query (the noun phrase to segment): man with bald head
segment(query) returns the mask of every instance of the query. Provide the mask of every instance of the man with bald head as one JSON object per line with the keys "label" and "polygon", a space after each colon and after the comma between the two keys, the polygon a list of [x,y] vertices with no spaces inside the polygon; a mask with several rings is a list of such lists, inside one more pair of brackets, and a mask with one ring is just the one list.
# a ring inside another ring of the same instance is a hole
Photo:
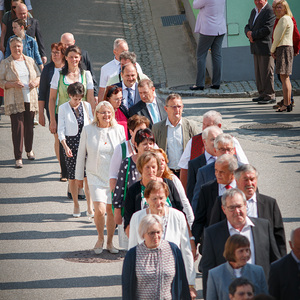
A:
{"label": "man with bald head", "polygon": [[[81,50],[81,60],[83,69],[86,70],[90,71],[93,79],[94,89],[94,94],[95,100],[97,100],[98,94],[97,86],[98,86],[95,75],[93,69],[92,64],[90,60],[88,52],[80,47],[79,47]],[[64,49],[67,49],[69,46],[74,45],[75,45],[75,39],[73,34],[66,32],[68,33],[63,33],[60,40],[63,45]]]}
{"label": "man with bald head", "polygon": [[117,86],[122,87],[123,99],[123,105],[128,109],[130,108],[141,100],[138,89],[137,76],[138,76],[137,69],[136,65],[130,63],[128,64],[127,64],[122,67],[121,74],[123,81],[120,82],[116,84]]}
{"label": "man with bald head", "polygon": [[296,299],[300,299],[300,228],[296,228],[298,229],[292,230],[290,239],[289,243],[292,251],[290,253],[279,260],[271,264],[269,279],[269,291],[270,295],[274,296],[277,300]]}
{"label": "man with bald head", "polygon": [[[44,65],[47,61],[47,59],[44,45],[40,29],[38,20],[34,18],[30,18],[28,15],[28,10],[26,5],[22,3],[21,3],[17,5],[16,10],[15,8],[17,18],[25,20],[28,27],[26,30],[26,34],[36,39],[38,46],[39,52],[41,56]],[[6,34],[4,40],[4,49],[6,49],[6,45],[8,40],[10,36],[14,35],[14,33],[12,29],[12,24],[13,20],[9,20],[7,24],[7,29]],[[3,45],[1,43],[1,49]]]}

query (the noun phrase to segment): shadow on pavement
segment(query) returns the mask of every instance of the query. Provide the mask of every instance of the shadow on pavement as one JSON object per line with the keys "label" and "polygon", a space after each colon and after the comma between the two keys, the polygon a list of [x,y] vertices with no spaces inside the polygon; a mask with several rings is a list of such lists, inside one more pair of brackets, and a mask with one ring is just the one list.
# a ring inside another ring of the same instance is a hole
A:
{"label": "shadow on pavement", "polygon": [[88,287],[111,286],[117,286],[121,285],[121,275],[113,275],[111,276],[95,276],[85,277],[65,278],[51,279],[45,280],[41,280],[22,282],[10,282],[0,283],[0,290],[6,290],[29,289],[33,289],[66,288],[75,288]]}

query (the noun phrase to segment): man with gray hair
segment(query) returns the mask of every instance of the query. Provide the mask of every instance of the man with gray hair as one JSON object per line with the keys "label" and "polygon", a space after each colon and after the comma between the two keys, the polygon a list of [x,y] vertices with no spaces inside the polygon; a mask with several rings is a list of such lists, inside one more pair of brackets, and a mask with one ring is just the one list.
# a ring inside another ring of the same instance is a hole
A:
{"label": "man with gray hair", "polygon": [[190,202],[192,202],[194,188],[196,183],[196,178],[199,167],[200,168],[211,163],[215,162],[216,156],[214,146],[214,140],[219,134],[223,133],[222,129],[217,126],[212,125],[208,127],[203,130],[202,134],[202,138],[205,150],[204,149],[204,153],[199,156],[188,162],[188,166],[187,189],[187,196]]}
{"label": "man with gray hair", "polygon": [[[236,188],[236,183],[234,175],[235,170],[238,168],[237,158],[230,154],[223,154],[216,159],[215,166],[215,173],[216,179],[203,185],[200,192],[199,198],[196,204],[196,207],[193,207],[194,211],[195,219],[192,228],[192,233],[195,238],[196,245],[200,243],[201,245],[202,236],[204,228],[208,227],[210,219],[212,209],[216,200],[218,196],[222,196],[227,189]],[[199,251],[200,253],[203,251]]]}
{"label": "man with gray hair", "polygon": [[[216,179],[215,172],[215,162],[212,163],[207,165],[200,168],[197,172],[196,183],[194,189],[192,201],[192,205],[193,209],[197,207],[197,203],[199,198],[201,187],[206,183],[215,179]],[[216,137],[214,143],[215,155],[218,157],[224,154],[228,154],[233,155],[237,152],[235,152],[233,137],[229,134],[223,133]]]}
{"label": "man with gray hair", "polygon": [[[134,52],[126,51],[125,51],[120,54],[119,58],[121,70],[123,66],[129,63],[136,65],[138,73],[137,80],[138,82],[143,79],[149,79],[147,75],[146,75],[141,72],[141,68],[139,64],[137,63],[136,59],[136,55]],[[106,85],[107,86],[113,85],[121,81],[122,81],[122,79],[121,72],[112,77],[110,77]]]}
{"label": "man with gray hair", "polygon": [[[109,62],[103,66],[101,68],[100,72],[99,89],[98,100],[102,102],[107,83],[110,77],[112,77],[121,73],[120,56],[121,53],[129,50],[128,44],[126,40],[122,38],[116,38],[113,44],[113,49],[114,59]],[[142,69],[138,71],[142,72]]]}
{"label": "man with gray hair", "polygon": [[241,234],[247,237],[250,241],[251,257],[248,263],[259,265],[263,267],[267,279],[268,277],[270,264],[281,257],[275,241],[271,226],[268,220],[259,218],[248,218],[247,213],[246,198],[243,192],[236,188],[232,188],[227,190],[222,196],[222,209],[226,215],[226,219],[216,224],[207,227],[204,232],[204,237],[202,257],[203,283],[203,289],[204,299],[206,299],[206,287],[209,270],[217,266],[226,262],[223,253],[225,244],[228,237],[234,234]]}
{"label": "man with gray hair", "polygon": [[[257,188],[258,172],[252,165],[247,164],[241,166],[234,172],[238,188],[245,194],[247,202],[247,216],[249,217],[262,218],[266,219],[270,222],[279,251],[282,256],[286,254],[286,246],[285,235],[282,217],[280,210],[277,203],[276,199],[270,197],[259,193]],[[215,203],[211,213],[210,225],[214,224],[226,218],[226,217],[221,208],[221,201],[219,198]]]}
{"label": "man with gray hair", "polygon": [[129,115],[130,117],[136,114],[141,115],[139,116],[144,116],[149,119],[150,123],[150,128],[152,128],[152,125],[159,122],[167,117],[167,113],[164,109],[164,101],[157,97],[155,92],[155,88],[153,82],[149,79],[142,79],[138,84],[138,89],[141,99],[142,100],[132,106],[129,110]]}
{"label": "man with gray hair", "polygon": [[279,260],[271,264],[269,280],[268,282],[269,286],[269,291],[270,295],[274,296],[277,300],[294,299],[300,299],[300,227],[296,228],[298,229],[292,230],[290,239],[289,243],[292,251],[290,253]]}
{"label": "man with gray hair", "polygon": [[[188,165],[189,161],[194,159],[198,157],[205,152],[204,145],[202,137],[202,132],[189,140],[180,160],[179,164],[178,164],[181,169],[180,174],[180,179],[185,189],[187,187]],[[210,126],[216,126],[221,128],[222,124],[222,115],[218,112],[214,110],[211,110],[206,112],[203,116],[202,125],[202,130],[204,130]],[[248,163],[248,160],[240,144],[237,139],[233,137],[235,147],[237,156],[239,161],[243,163]]]}

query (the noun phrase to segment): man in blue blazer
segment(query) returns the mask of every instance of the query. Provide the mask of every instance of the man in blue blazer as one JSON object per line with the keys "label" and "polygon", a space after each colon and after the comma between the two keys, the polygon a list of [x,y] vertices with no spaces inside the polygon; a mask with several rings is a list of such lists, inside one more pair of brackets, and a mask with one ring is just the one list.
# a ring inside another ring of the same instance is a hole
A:
{"label": "man in blue blazer", "polygon": [[141,116],[145,116],[150,122],[150,130],[153,124],[157,123],[167,118],[167,114],[164,108],[164,102],[156,96],[155,89],[153,82],[149,79],[141,79],[138,84],[138,89],[141,99],[142,100],[132,106],[129,110],[129,115],[130,117],[136,114]]}
{"label": "man in blue blazer", "polygon": [[289,243],[292,250],[290,253],[279,260],[271,264],[269,280],[269,293],[278,300],[295,299],[300,299],[300,227],[292,231],[291,236]]}
{"label": "man in blue blazer", "polygon": [[130,108],[135,104],[142,100],[141,99],[139,94],[138,87],[137,79],[138,75],[136,65],[132,64],[133,63],[128,63],[122,67],[121,74],[123,81],[120,82],[116,84],[118,86],[122,88],[123,98],[123,102],[122,104],[128,109]]}
{"label": "man in blue blazer", "polygon": [[224,247],[228,237],[234,234],[241,234],[247,237],[250,241],[251,256],[249,263],[259,265],[263,267],[266,278],[268,278],[270,266],[271,263],[281,257],[277,247],[272,229],[268,220],[257,218],[251,218],[247,217],[246,197],[240,190],[234,188],[226,191],[222,197],[222,209],[226,215],[226,219],[205,229],[204,234],[204,240],[202,261],[203,279],[203,294],[205,299],[206,293],[206,287],[209,270],[217,266],[226,262],[225,258],[223,256]]}

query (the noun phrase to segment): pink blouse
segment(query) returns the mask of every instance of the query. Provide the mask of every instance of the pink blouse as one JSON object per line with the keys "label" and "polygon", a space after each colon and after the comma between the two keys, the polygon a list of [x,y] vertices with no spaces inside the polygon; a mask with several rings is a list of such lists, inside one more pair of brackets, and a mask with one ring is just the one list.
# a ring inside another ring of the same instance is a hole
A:
{"label": "pink blouse", "polygon": [[127,119],[126,117],[120,109],[118,108],[115,112],[115,119],[117,120],[118,124],[122,125],[124,127],[126,138],[126,140],[128,140],[128,136],[127,123]]}

